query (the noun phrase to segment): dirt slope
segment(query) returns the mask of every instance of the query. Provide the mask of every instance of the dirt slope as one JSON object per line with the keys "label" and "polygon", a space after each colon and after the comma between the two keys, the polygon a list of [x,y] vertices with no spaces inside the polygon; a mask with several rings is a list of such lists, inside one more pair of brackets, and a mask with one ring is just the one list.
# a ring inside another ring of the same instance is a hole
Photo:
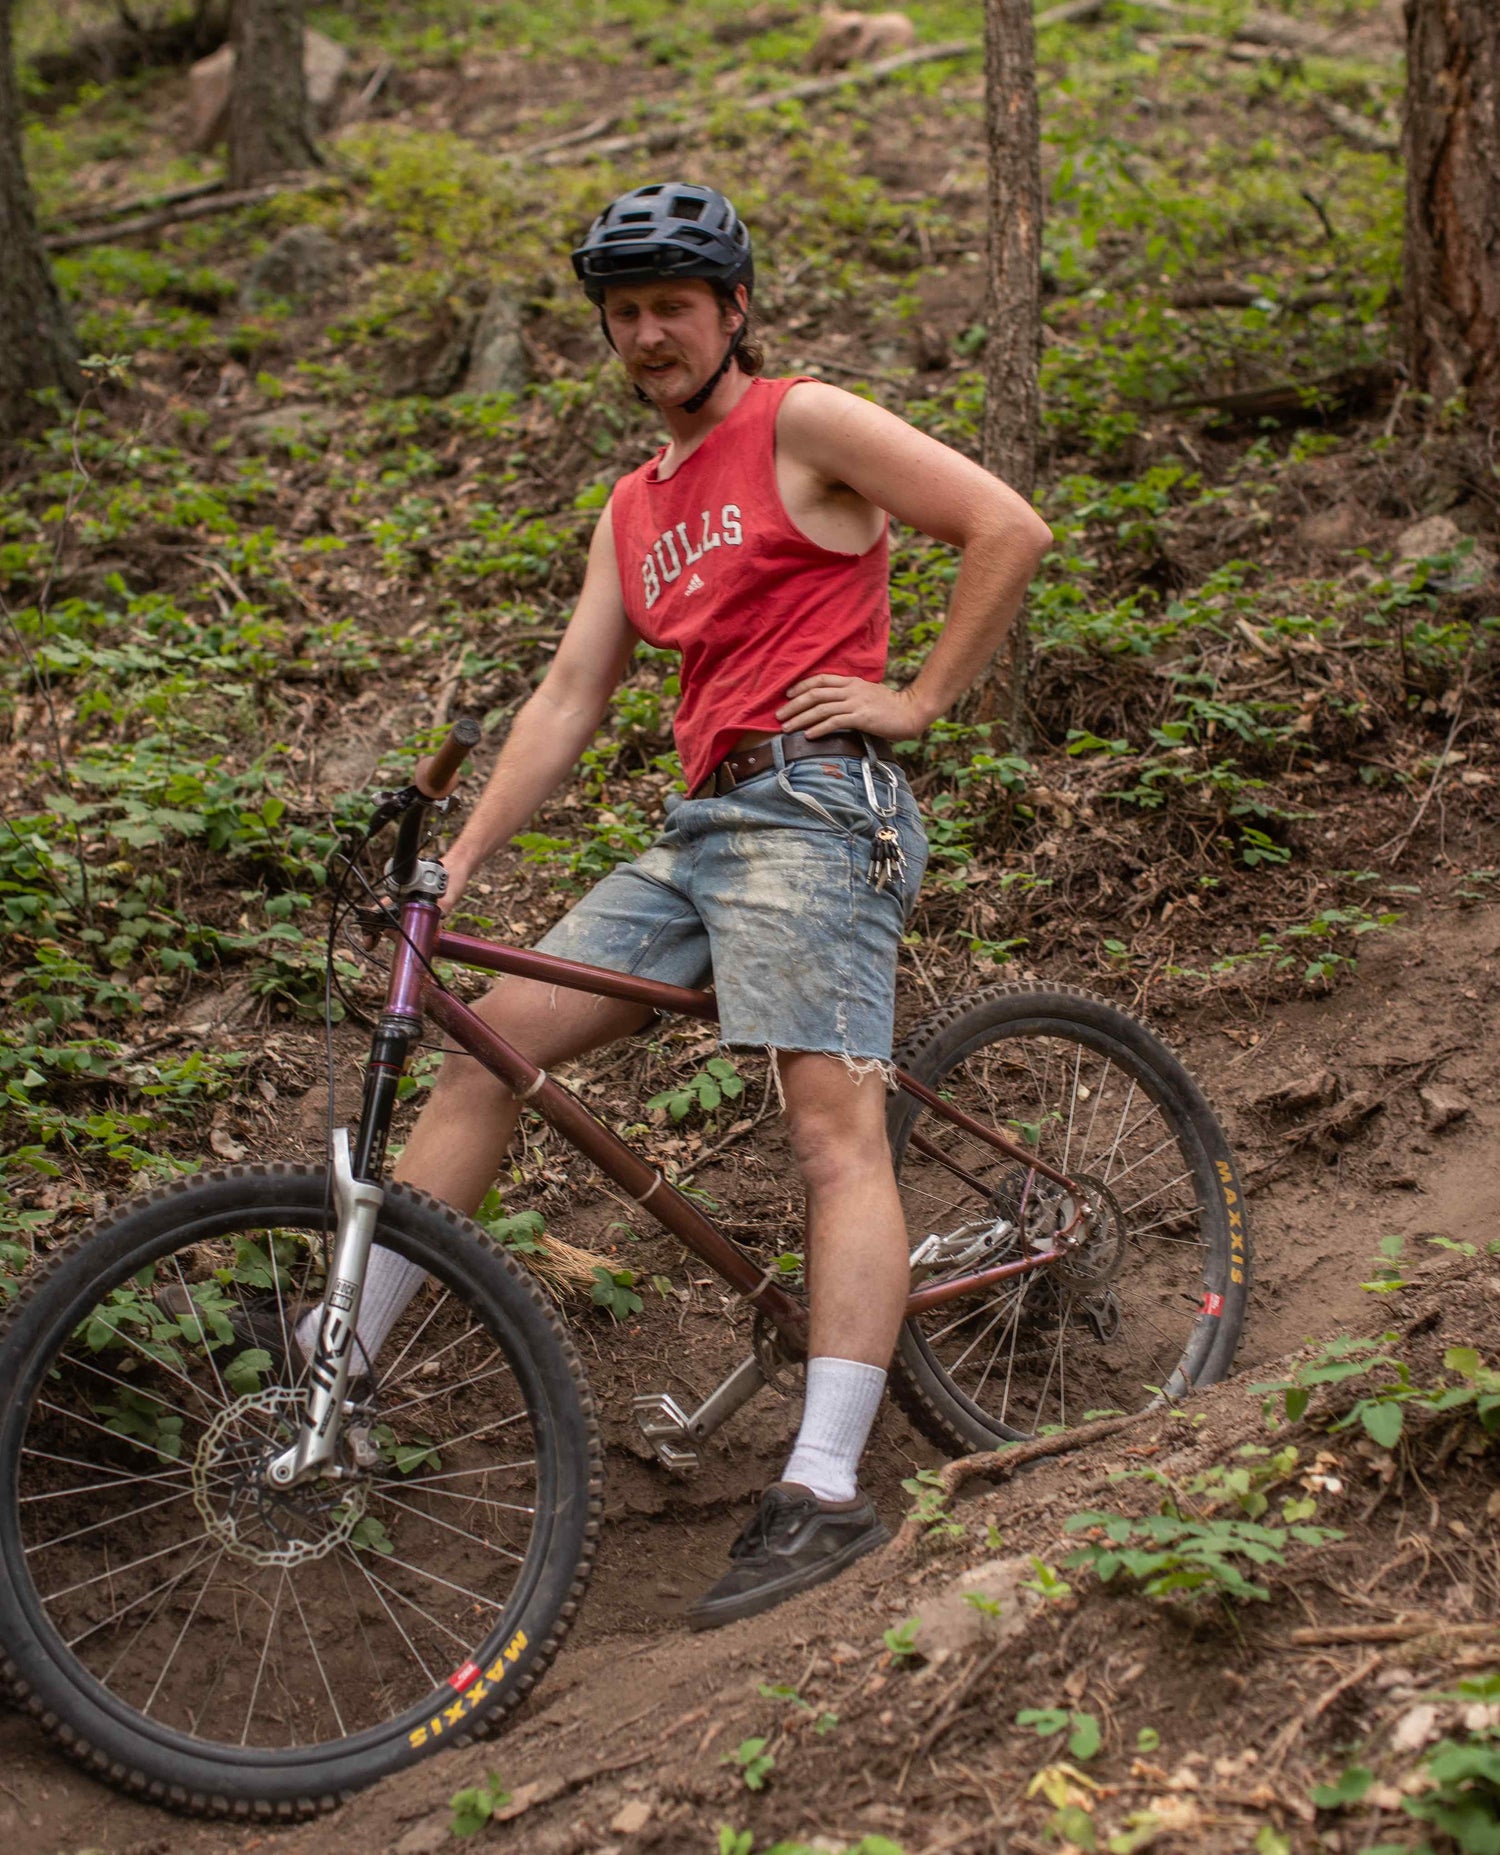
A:
{"label": "dirt slope", "polygon": [[[517,1795],[509,1846],[553,1854],[611,1847],[708,1850],[721,1820],[765,1834],[892,1835],[910,1851],[983,1845],[992,1817],[1040,1819],[1020,1801],[1015,1754],[997,1734],[1021,1705],[1112,1704],[1103,1690],[1132,1690],[1119,1717],[1160,1731],[1163,1774],[1206,1745],[1195,1703],[1212,1689],[1214,1732],[1229,1742],[1239,1699],[1285,1716],[1262,1683],[1287,1675],[1256,1616],[1241,1640],[1098,1596],[1027,1622],[1025,1644],[972,1686],[988,1726],[968,1764],[932,1763],[921,1740],[986,1646],[917,1673],[888,1667],[880,1636],[981,1557],[986,1523],[1004,1534],[1003,1552],[1063,1556],[1059,1516],[1100,1500],[1108,1467],[1157,1448],[1218,1461],[1259,1430],[1259,1398],[1242,1388],[1306,1341],[1420,1320],[1410,1310],[1431,1295],[1440,1345],[1471,1344],[1493,1358],[1500,1329],[1500,1270],[1492,1259],[1458,1260],[1432,1237],[1484,1246],[1500,1215],[1500,1178],[1494,1166],[1500,1052],[1489,1035],[1500,983],[1500,909],[1438,913],[1371,944],[1359,976],[1329,999],[1299,1001],[1241,1021],[1198,1019],[1169,1026],[1224,1111],[1253,1186],[1258,1271],[1240,1381],[1205,1397],[1196,1411],[1024,1473],[962,1516],[969,1530],[954,1553],[883,1554],[837,1589],[811,1595],[769,1621],[694,1639],[675,1621],[686,1597],[714,1575],[753,1491],[775,1471],[795,1410],[769,1400],[751,1407],[716,1444],[695,1480],[672,1482],[643,1460],[628,1424],[628,1393],[656,1384],[657,1335],[592,1345],[611,1452],[609,1520],[582,1626],[525,1714],[499,1742],[426,1764],[357,1800],[336,1818],[278,1835],[177,1822],[118,1798],[79,1775],[18,1717],[0,1720],[0,1832],[13,1855],[277,1846],[288,1855],[444,1846],[450,1792],[493,1769]],[[1409,1560],[1443,1587],[1453,1620],[1495,1613],[1493,1522],[1483,1507],[1495,1477],[1494,1455],[1458,1489],[1455,1530],[1440,1522],[1438,1491],[1352,1527],[1348,1552],[1366,1575]],[[875,1482],[892,1523],[906,1505],[898,1481],[933,1455],[890,1410],[874,1442]],[[778,1780],[756,1797],[718,1759],[747,1736],[782,1733]],[[1385,1305],[1362,1289],[1381,1237],[1402,1235],[1407,1288]],[[1475,1549],[1489,1526],[1489,1584],[1441,1569],[1470,1508]],[[1320,1590],[1317,1616],[1367,1622],[1403,1590],[1403,1580],[1371,1598]],[[1289,1113],[1266,1098],[1330,1072],[1336,1097]],[[760,1684],[790,1686],[841,1722],[819,1739],[805,1729],[817,1714],[759,1694]],[[1273,1635],[1314,1614],[1303,1586],[1272,1608]],[[1252,1813],[1312,1833],[1274,1784]],[[1466,1111],[1435,1134],[1420,1089],[1435,1088]],[[1137,1727],[1110,1742],[1118,1778]],[[904,1761],[926,1777],[893,1794]],[[1432,1609],[1433,1592],[1414,1593],[1407,1608]]]}

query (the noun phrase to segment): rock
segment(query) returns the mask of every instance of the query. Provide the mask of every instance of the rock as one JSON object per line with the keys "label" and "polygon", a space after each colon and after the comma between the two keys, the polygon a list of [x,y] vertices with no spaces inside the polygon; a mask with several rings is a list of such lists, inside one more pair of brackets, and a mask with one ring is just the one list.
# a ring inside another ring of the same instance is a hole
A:
{"label": "rock", "polygon": [[450,1828],[448,1818],[435,1815],[421,1822],[397,1841],[394,1846],[394,1855],[436,1855],[436,1851],[446,1848],[450,1841]]}
{"label": "rock", "polygon": [[1419,1752],[1437,1732],[1437,1708],[1430,1704],[1423,1704],[1411,1710],[1400,1719],[1392,1733],[1390,1742],[1392,1750],[1399,1752]]}
{"label": "rock", "polygon": [[1339,1081],[1331,1071],[1322,1069],[1277,1085],[1256,1098],[1254,1105],[1285,1112],[1304,1111],[1328,1105],[1337,1097]]}
{"label": "rock", "polygon": [[1383,1107],[1383,1101],[1368,1091],[1355,1091],[1329,1113],[1322,1125],[1322,1131],[1339,1138],[1350,1137],[1365,1120]]}
{"label": "rock", "polygon": [[[1033,1575],[1029,1557],[991,1560],[967,1571],[931,1599],[924,1601],[918,1613],[922,1625],[916,1641],[923,1656],[933,1665],[971,1647],[987,1647],[1020,1633],[1042,1602],[1036,1594],[1021,1588],[1025,1579]],[[984,1601],[978,1604],[968,1601],[972,1595]],[[988,1607],[998,1603],[998,1613]]]}
{"label": "rock", "polygon": [[[1451,518],[1437,514],[1409,526],[1397,537],[1396,552],[1402,565],[1396,569],[1398,575],[1409,574],[1418,560],[1449,553],[1465,545],[1468,539]],[[1480,587],[1493,580],[1496,573],[1496,557],[1482,545],[1475,544],[1466,555],[1451,568],[1431,575],[1427,583],[1440,590],[1463,591]]]}
{"label": "rock", "polygon": [[1299,538],[1311,546],[1334,548],[1352,545],[1357,539],[1362,525],[1359,511],[1353,504],[1345,504],[1338,507],[1313,513],[1303,518],[1298,525]]}
{"label": "rock", "polygon": [[491,291],[474,328],[469,359],[461,390],[466,393],[489,394],[502,392],[519,393],[530,381],[530,364],[522,337],[520,308],[515,299],[499,286]]}
{"label": "rock", "polygon": [[254,263],[242,293],[242,305],[248,308],[268,298],[281,298],[298,304],[309,302],[325,292],[341,274],[344,259],[336,242],[329,234],[314,226],[300,225],[285,230]]}
{"label": "rock", "polygon": [[899,53],[911,48],[915,41],[914,24],[906,15],[896,12],[869,15],[825,5],[820,12],[820,32],[807,61],[807,68],[813,71],[842,69],[853,63]]}
{"label": "rock", "polygon": [[[189,113],[188,148],[194,151],[208,152],[226,137],[235,54],[228,43],[209,56],[192,65],[189,75]],[[350,55],[342,45],[310,27],[305,33],[303,61],[309,108],[317,127],[327,128],[334,118],[340,86],[350,64]]]}
{"label": "rock", "polygon": [[651,1818],[653,1807],[651,1803],[643,1799],[636,1798],[626,1802],[611,1820],[609,1827],[612,1833],[623,1835],[634,1834],[644,1828]]}
{"label": "rock", "polygon": [[275,406],[269,410],[246,417],[238,424],[241,434],[252,441],[262,441],[267,444],[304,442],[325,432],[334,422],[335,414],[329,407],[316,403]]}
{"label": "rock", "polygon": [[1455,1092],[1428,1084],[1419,1090],[1419,1097],[1424,1110],[1424,1124],[1427,1132],[1435,1133],[1464,1118],[1470,1111],[1470,1104],[1466,1098]]}

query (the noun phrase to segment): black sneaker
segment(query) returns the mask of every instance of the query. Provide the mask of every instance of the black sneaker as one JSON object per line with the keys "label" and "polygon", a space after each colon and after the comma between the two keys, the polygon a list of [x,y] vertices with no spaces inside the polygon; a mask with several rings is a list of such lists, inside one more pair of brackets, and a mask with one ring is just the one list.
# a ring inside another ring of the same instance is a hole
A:
{"label": "black sneaker", "polygon": [[731,1570],[689,1609],[686,1620],[694,1630],[713,1628],[769,1609],[789,1598],[837,1576],[856,1560],[885,1543],[890,1538],[867,1496],[858,1496],[849,1503],[825,1504],[799,1483],[774,1483],[763,1496],[758,1510],[730,1551]]}

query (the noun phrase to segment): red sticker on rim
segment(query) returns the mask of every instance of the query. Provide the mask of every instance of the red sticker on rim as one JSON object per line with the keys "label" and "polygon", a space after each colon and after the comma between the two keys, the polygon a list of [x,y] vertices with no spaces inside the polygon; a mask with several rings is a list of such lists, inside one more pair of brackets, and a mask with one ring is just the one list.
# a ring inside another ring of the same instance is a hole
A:
{"label": "red sticker on rim", "polygon": [[476,1663],[471,1660],[448,1676],[448,1685],[456,1692],[462,1692],[479,1678],[481,1671]]}
{"label": "red sticker on rim", "polygon": [[1215,1318],[1221,1317],[1223,1311],[1224,1301],[1222,1294],[1206,1290],[1203,1299],[1201,1312]]}

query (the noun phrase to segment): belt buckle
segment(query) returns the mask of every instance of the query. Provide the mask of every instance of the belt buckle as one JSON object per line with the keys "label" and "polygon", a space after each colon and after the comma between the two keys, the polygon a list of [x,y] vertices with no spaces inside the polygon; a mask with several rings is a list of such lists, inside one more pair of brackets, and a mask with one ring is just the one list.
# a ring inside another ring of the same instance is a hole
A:
{"label": "belt buckle", "polygon": [[714,784],[716,795],[723,796],[734,790],[739,783],[729,762],[729,756],[726,756],[715,769]]}

